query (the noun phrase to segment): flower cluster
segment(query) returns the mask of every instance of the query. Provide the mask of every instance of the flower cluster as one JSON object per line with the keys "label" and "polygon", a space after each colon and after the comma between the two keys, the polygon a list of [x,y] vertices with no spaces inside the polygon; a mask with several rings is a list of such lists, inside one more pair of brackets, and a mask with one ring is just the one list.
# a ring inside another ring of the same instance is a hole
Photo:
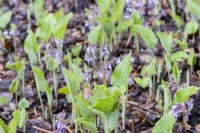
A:
{"label": "flower cluster", "polygon": [[64,119],[66,115],[65,113],[59,113],[57,116],[58,120],[56,120],[56,126],[58,133],[65,133],[67,128],[66,123],[65,124]]}
{"label": "flower cluster", "polygon": [[101,79],[101,80],[105,78],[109,78],[109,77],[112,73],[112,68],[110,63],[108,62],[106,63],[101,67],[97,73],[98,78]]}
{"label": "flower cluster", "polygon": [[130,19],[133,11],[133,0],[126,0],[126,2],[124,10],[124,19]]}
{"label": "flower cluster", "polygon": [[95,63],[96,57],[97,59],[96,55],[97,47],[94,45],[89,45],[87,48],[85,58],[84,60],[89,64],[91,63]]}
{"label": "flower cluster", "polygon": [[106,46],[102,46],[102,48],[100,50],[100,55],[103,60],[106,56],[109,56],[109,52],[107,47]]}

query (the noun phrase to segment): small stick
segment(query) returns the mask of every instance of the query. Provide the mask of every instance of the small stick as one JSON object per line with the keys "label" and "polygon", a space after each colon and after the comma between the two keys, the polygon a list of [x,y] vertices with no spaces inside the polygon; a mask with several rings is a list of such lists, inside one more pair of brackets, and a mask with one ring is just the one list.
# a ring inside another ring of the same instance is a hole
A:
{"label": "small stick", "polygon": [[53,133],[53,132],[40,128],[36,126],[33,126],[31,127],[42,132],[47,133]]}
{"label": "small stick", "polygon": [[132,133],[135,133],[135,113],[131,114],[134,116],[132,116],[132,120],[131,129]]}
{"label": "small stick", "polygon": [[159,116],[161,115],[147,108],[143,107],[139,105],[137,105],[139,104],[132,101],[128,101],[128,104],[131,104],[143,109],[148,111],[158,116]]}

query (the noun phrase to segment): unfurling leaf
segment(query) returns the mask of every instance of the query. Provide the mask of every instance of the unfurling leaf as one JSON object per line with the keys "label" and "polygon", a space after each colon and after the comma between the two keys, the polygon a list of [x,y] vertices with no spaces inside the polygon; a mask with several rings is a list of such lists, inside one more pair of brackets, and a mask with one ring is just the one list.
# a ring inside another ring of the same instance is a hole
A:
{"label": "unfurling leaf", "polygon": [[135,77],[134,79],[138,85],[144,89],[147,87],[148,87],[149,81],[148,82],[148,77],[142,79],[138,77]]}
{"label": "unfurling leaf", "polygon": [[2,28],[2,29],[6,28],[7,24],[9,23],[12,16],[12,11],[9,11],[5,13],[0,17],[0,28]]}

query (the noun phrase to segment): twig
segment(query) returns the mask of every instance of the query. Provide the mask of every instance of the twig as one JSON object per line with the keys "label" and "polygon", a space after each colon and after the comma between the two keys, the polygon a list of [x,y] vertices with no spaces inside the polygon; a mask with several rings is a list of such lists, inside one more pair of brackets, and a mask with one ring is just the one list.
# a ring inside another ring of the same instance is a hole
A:
{"label": "twig", "polygon": [[67,129],[69,133],[73,133],[73,132],[68,126]]}
{"label": "twig", "polygon": [[149,109],[142,106],[138,105],[138,103],[132,101],[128,101],[128,104],[131,104],[143,109],[152,113],[158,116],[159,118],[160,116],[161,115]]}
{"label": "twig", "polygon": [[42,132],[47,133],[53,133],[53,132],[40,128],[36,126],[33,126],[31,127]]}

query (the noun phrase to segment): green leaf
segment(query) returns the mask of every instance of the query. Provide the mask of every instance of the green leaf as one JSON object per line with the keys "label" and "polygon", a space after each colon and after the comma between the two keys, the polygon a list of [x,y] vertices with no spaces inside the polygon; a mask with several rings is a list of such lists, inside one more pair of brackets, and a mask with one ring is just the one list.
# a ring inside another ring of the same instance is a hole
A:
{"label": "green leaf", "polygon": [[155,35],[152,30],[141,25],[134,25],[134,28],[136,32],[140,34],[142,38],[150,50],[153,50],[151,49],[155,48],[156,45],[158,41]]}
{"label": "green leaf", "polygon": [[69,14],[65,16],[59,21],[58,22],[58,23],[55,27],[52,32],[53,32],[53,37],[61,40],[64,40],[64,38],[66,30],[68,23],[72,17],[73,15],[73,13],[69,13]]}
{"label": "green leaf", "polygon": [[79,66],[72,63],[71,66],[72,64],[72,69],[75,74],[78,75],[81,80],[85,79],[84,78],[82,70]]}
{"label": "green leaf", "polygon": [[51,57],[47,60],[46,64],[46,68],[51,71],[52,71],[56,70],[59,66],[60,62],[59,64],[59,61],[58,61],[52,57]]}
{"label": "green leaf", "polygon": [[182,50],[186,49],[188,46],[188,44],[184,43],[177,39],[173,38],[173,39],[179,46],[180,48],[181,46]]}
{"label": "green leaf", "polygon": [[118,0],[114,5],[111,12],[111,17],[113,21],[118,21],[122,19],[124,9],[125,3],[127,1],[123,0]]}
{"label": "green leaf", "polygon": [[8,133],[16,133],[17,125],[19,124],[20,118],[20,110],[19,109],[17,110],[16,111],[12,113],[13,118],[10,122],[8,126]]}
{"label": "green leaf", "polygon": [[196,57],[194,50],[193,48],[192,51],[191,51],[188,59],[187,62],[188,65],[193,66],[195,65],[197,60]]}
{"label": "green leaf", "polygon": [[[4,133],[7,133],[8,127],[2,119],[0,117],[0,125],[2,129],[4,132],[3,131],[2,133],[6,132]],[[0,129],[0,133],[1,133],[1,130]]]}
{"label": "green leaf", "polygon": [[154,58],[150,63],[148,66],[147,70],[148,76],[152,76],[156,74],[156,58]]}
{"label": "green leaf", "polygon": [[27,48],[26,52],[27,50],[28,57],[31,64],[32,65],[34,65],[38,63],[38,59],[36,53],[32,50],[28,50]]}
{"label": "green leaf", "polygon": [[138,77],[135,77],[134,79],[138,85],[144,89],[147,87],[148,87],[148,78],[147,77],[142,79]]}
{"label": "green leaf", "polygon": [[112,0],[95,0],[100,10],[100,13],[103,14],[107,12],[108,12],[109,9],[112,3]]}
{"label": "green leaf", "polygon": [[67,82],[67,85],[69,89],[70,93],[70,95],[74,96],[77,95],[77,94],[80,89],[80,87],[81,79],[78,77],[79,76],[74,73],[68,70],[64,69],[62,70],[65,78]]}
{"label": "green leaf", "polygon": [[0,126],[0,133],[5,133],[5,132],[1,125]]}
{"label": "green leaf", "polygon": [[20,117],[19,128],[23,128],[25,126],[26,122],[26,109],[24,108],[22,108],[20,113]]}
{"label": "green leaf", "polygon": [[168,73],[169,72],[172,70],[172,66],[170,56],[169,56],[165,53],[164,52],[165,61]]}
{"label": "green leaf", "polygon": [[97,44],[98,40],[100,34],[101,28],[102,27],[98,26],[94,28],[93,28],[88,35],[88,41],[93,44]]}
{"label": "green leaf", "polygon": [[112,110],[114,105],[117,101],[117,99],[120,94],[120,92],[119,91],[115,91],[110,97],[102,98],[98,99],[96,104],[92,106],[94,107],[93,108],[98,110],[106,114],[109,114],[111,110]]}
{"label": "green leaf", "polygon": [[90,108],[91,106],[88,102],[88,101],[83,98],[84,97],[78,96],[76,98],[76,103],[78,106],[81,113],[81,116],[87,118],[87,119],[91,119],[94,115],[93,114],[92,108]]}
{"label": "green leaf", "polygon": [[11,93],[16,93],[18,89],[19,83],[18,79],[16,77],[12,82],[10,88],[9,89]]}
{"label": "green leaf", "polygon": [[200,9],[200,5],[196,3],[192,0],[187,0],[187,9],[194,15],[199,19],[200,19],[200,13],[199,15]]}
{"label": "green leaf", "polygon": [[107,120],[106,125],[107,123],[106,127],[110,130],[108,131],[112,131],[115,130],[118,126],[118,120],[119,108],[114,109],[116,110],[110,111],[112,112],[108,115],[106,115],[106,122]]}
{"label": "green leaf", "polygon": [[25,108],[29,108],[30,103],[29,102],[27,99],[24,98],[20,100],[18,104],[18,107],[21,109]]}
{"label": "green leaf", "polygon": [[0,28],[2,28],[2,29],[6,28],[7,24],[9,23],[12,16],[12,11],[9,11],[5,13],[0,17]]}
{"label": "green leaf", "polygon": [[90,103],[93,105],[97,102],[99,98],[106,98],[107,97],[105,93],[107,89],[108,88],[104,85],[96,85],[95,83],[95,88],[93,92],[93,95],[90,99]]}
{"label": "green leaf", "polygon": [[38,53],[40,48],[39,44],[37,42],[37,38],[35,34],[34,34],[31,30],[25,40],[24,47],[25,52],[28,54],[29,54],[29,50],[31,50],[35,52],[33,53]]}
{"label": "green leaf", "polygon": [[58,93],[63,94],[67,95],[66,96],[70,94],[68,87],[69,86],[66,86],[63,88],[58,89]]}
{"label": "green leaf", "polygon": [[132,69],[131,66],[130,57],[131,59],[131,53],[129,53],[115,68],[114,73],[113,71],[111,81],[112,85],[116,86],[120,86],[121,85],[127,88],[128,86],[128,81],[131,70]]}
{"label": "green leaf", "polygon": [[137,10],[135,10],[132,15],[132,20],[134,25],[135,24],[141,25],[142,24],[142,20],[140,14]]}
{"label": "green leaf", "polygon": [[173,19],[179,28],[182,26],[183,26],[183,20],[182,22],[181,17],[175,14],[170,14]]}
{"label": "green leaf", "polygon": [[167,82],[162,81],[162,87],[164,91],[164,113],[163,111],[164,115],[167,114],[171,105],[171,101],[172,103],[171,99],[171,95],[169,91],[169,89],[166,83]]}
{"label": "green leaf", "polygon": [[55,26],[57,23],[56,19],[53,14],[49,13],[51,14],[48,14],[45,18],[41,19],[41,21],[39,23],[38,27],[36,31],[36,35],[41,38],[42,41],[47,42],[48,42],[49,39],[52,33],[55,28]]}
{"label": "green leaf", "polygon": [[82,47],[81,45],[78,45],[74,46],[71,50],[72,55],[75,56],[79,56],[80,52],[80,51]]}
{"label": "green leaf", "polygon": [[184,32],[187,34],[193,34],[197,32],[198,28],[198,23],[197,22],[192,20],[193,21],[188,22],[186,25]]}
{"label": "green leaf", "polygon": [[9,101],[8,100],[6,97],[0,96],[0,104],[2,104],[7,105]]}
{"label": "green leaf", "polygon": [[172,40],[171,36],[168,35],[159,31],[156,33],[160,40],[162,45],[167,53],[170,54],[172,50]]}
{"label": "green leaf", "polygon": [[180,82],[180,79],[181,73],[176,62],[174,62],[173,69],[173,73],[177,84],[181,83]]}
{"label": "green leaf", "polygon": [[47,84],[46,86],[46,91],[48,102],[49,107],[53,107],[53,99],[52,90]]}
{"label": "green leaf", "polygon": [[182,59],[187,59],[188,57],[188,55],[183,51],[179,51],[174,53],[171,55],[171,61],[173,61],[171,62],[178,61],[182,62],[184,60]]}
{"label": "green leaf", "polygon": [[34,5],[34,14],[37,21],[38,22],[39,22],[42,16],[43,10],[44,0],[35,0]]}
{"label": "green leaf", "polygon": [[183,103],[187,101],[190,96],[191,95],[195,94],[199,89],[198,87],[192,86],[188,86],[190,87],[179,89],[178,89],[175,95],[175,100],[174,98],[173,103]]}
{"label": "green leaf", "polygon": [[10,62],[7,62],[5,66],[6,69],[10,69],[14,71],[18,72],[24,68],[24,64],[22,62],[18,61],[16,62],[11,64]]}
{"label": "green leaf", "polygon": [[62,19],[63,11],[63,7],[59,9],[54,15],[55,19],[56,17],[57,22],[61,21]]}
{"label": "green leaf", "polygon": [[117,27],[117,32],[119,33],[123,32],[123,31],[128,29],[128,26],[129,28],[132,24],[132,20],[126,20],[121,22],[120,22],[118,26]]}
{"label": "green leaf", "polygon": [[94,133],[98,133],[98,130],[95,123],[92,122],[87,120],[88,119],[83,118],[79,118],[75,120],[75,122],[82,125],[86,128],[87,128],[88,132]]}
{"label": "green leaf", "polygon": [[44,74],[41,69],[35,66],[32,66],[33,71],[36,84],[37,90],[42,91],[40,92],[45,92],[46,90],[46,81],[44,75]]}
{"label": "green leaf", "polygon": [[153,132],[151,133],[172,133],[173,126],[176,121],[176,120],[173,116],[172,114],[168,113],[169,114],[165,115],[158,121],[157,122],[155,125],[154,129],[153,127]]}

